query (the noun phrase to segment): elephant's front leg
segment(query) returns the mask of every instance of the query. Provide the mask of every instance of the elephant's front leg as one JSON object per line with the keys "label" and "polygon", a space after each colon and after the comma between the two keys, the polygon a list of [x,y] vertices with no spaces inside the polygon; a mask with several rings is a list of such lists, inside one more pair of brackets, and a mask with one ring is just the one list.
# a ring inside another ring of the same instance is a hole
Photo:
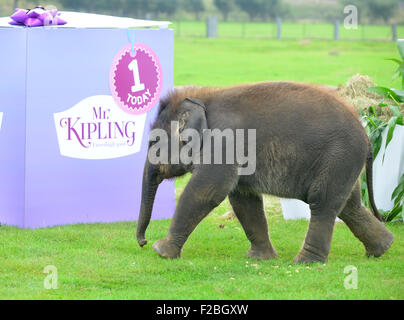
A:
{"label": "elephant's front leg", "polygon": [[156,242],[153,246],[154,250],[161,256],[167,258],[180,258],[182,247],[190,235],[202,219],[213,209],[220,204],[236,185],[238,180],[237,167],[232,165],[204,165],[196,169],[179,200],[169,231],[168,235],[164,238]]}

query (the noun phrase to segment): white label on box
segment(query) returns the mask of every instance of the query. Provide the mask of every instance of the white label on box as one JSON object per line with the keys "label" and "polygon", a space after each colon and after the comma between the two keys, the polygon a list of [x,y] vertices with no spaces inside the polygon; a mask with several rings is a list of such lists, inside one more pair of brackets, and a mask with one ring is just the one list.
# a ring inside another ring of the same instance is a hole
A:
{"label": "white label on box", "polygon": [[0,131],[2,126],[3,112],[0,112]]}
{"label": "white label on box", "polygon": [[71,108],[63,112],[54,114],[54,118],[61,156],[83,159],[109,159],[127,156],[136,153],[140,151],[144,128],[147,114],[137,115],[131,115],[121,110],[116,104],[112,96],[104,95],[99,95],[86,98]]}

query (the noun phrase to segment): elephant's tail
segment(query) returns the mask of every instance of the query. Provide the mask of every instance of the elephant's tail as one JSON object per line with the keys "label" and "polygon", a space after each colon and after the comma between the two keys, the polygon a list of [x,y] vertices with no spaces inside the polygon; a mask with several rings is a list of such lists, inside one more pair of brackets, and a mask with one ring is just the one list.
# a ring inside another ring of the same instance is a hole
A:
{"label": "elephant's tail", "polygon": [[374,200],[373,185],[373,150],[371,145],[369,142],[369,150],[366,162],[366,183],[367,181],[368,194],[370,203],[373,213],[378,220],[383,222],[385,220],[384,218],[379,212],[377,208]]}

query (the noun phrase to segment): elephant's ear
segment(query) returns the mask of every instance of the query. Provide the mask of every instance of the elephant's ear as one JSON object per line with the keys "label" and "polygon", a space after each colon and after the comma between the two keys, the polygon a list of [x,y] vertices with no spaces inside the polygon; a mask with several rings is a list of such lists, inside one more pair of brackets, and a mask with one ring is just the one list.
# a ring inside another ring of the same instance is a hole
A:
{"label": "elephant's ear", "polygon": [[182,101],[180,108],[179,125],[179,131],[180,133],[187,129],[193,129],[199,132],[199,135],[202,139],[203,130],[208,128],[207,124],[206,113],[206,108],[203,102],[197,99],[187,98]]}

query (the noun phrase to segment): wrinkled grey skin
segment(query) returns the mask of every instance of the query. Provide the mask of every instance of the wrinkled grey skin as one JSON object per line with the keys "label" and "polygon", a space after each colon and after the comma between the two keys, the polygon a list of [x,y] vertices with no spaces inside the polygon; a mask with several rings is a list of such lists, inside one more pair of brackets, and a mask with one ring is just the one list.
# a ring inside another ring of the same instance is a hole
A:
{"label": "wrinkled grey skin", "polygon": [[[337,216],[343,220],[353,233],[364,245],[368,255],[379,257],[391,246],[393,235],[380,221],[380,216],[374,205],[372,185],[372,151],[366,134],[356,116],[339,98],[324,90],[308,85],[283,82],[246,85],[222,89],[186,88],[179,92],[175,92],[162,101],[158,118],[154,126],[170,132],[170,121],[179,121],[180,129],[193,128],[201,132],[205,129],[256,129],[257,148],[256,153],[256,172],[252,175],[240,177],[237,173],[238,165],[153,165],[146,161],[144,170],[142,200],[136,237],[140,246],[146,245],[145,232],[150,220],[154,198],[158,185],[162,180],[192,172],[192,176],[180,198],[167,236],[154,244],[153,248],[161,257],[179,258],[185,241],[202,219],[228,196],[233,209],[251,244],[248,256],[260,259],[276,258],[277,254],[269,239],[266,218],[264,212],[262,194],[270,194],[281,197],[301,199],[310,205],[311,217],[307,234],[302,249],[293,261],[297,263],[327,262],[335,220]],[[366,163],[370,198],[374,215],[362,205],[358,177]]]}

